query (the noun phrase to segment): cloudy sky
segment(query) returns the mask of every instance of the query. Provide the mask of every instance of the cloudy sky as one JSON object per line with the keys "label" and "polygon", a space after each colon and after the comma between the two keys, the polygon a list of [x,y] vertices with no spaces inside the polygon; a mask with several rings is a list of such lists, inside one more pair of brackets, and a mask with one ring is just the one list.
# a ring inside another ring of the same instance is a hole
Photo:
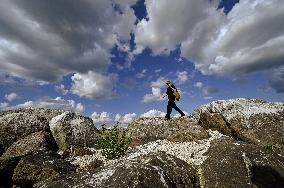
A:
{"label": "cloudy sky", "polygon": [[0,10],[0,110],[16,107],[34,106],[39,107],[59,108],[79,112],[92,117],[97,124],[116,120],[126,123],[137,117],[164,116],[167,101],[160,99],[166,88],[162,81],[170,78],[179,89],[183,97],[178,104],[182,110],[189,113],[199,105],[216,100],[242,97],[284,102],[284,0],[158,0],[84,0],[76,1],[56,0],[1,0]]}

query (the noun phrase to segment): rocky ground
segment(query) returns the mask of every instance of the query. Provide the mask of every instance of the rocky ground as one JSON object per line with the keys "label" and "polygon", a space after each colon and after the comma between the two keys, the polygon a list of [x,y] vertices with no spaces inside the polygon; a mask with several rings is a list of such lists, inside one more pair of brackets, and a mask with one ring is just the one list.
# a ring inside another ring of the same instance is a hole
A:
{"label": "rocky ground", "polygon": [[284,183],[284,103],[271,103],[259,100],[250,99],[219,100],[202,106],[197,109],[189,117],[175,118],[169,121],[162,118],[141,118],[131,123],[126,130],[127,136],[133,141],[125,156],[115,160],[106,160],[98,146],[98,130],[93,124],[91,119],[75,113],[57,110],[28,108],[5,111],[0,113],[0,187],[110,187],[240,187],[283,187]]}

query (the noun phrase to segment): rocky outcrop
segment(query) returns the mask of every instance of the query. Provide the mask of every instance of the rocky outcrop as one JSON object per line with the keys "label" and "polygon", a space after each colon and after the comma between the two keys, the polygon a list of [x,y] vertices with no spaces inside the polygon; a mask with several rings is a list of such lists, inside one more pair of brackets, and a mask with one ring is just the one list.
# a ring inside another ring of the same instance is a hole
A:
{"label": "rocky outcrop", "polygon": [[187,117],[178,118],[174,118],[170,120],[166,120],[165,118],[160,118],[142,118],[135,121],[130,124],[127,129],[127,136],[132,139],[132,144],[135,145],[145,144],[146,143],[157,140],[165,139],[170,141],[179,142],[193,141],[205,139],[209,137],[209,134],[200,126],[197,123],[194,119]]}
{"label": "rocky outcrop", "polygon": [[5,152],[1,157],[2,158],[10,158],[19,156],[23,156],[29,154],[40,152],[43,152],[51,150],[57,151],[57,146],[50,132],[41,131],[39,132],[33,133],[24,138],[21,139],[12,144]]}
{"label": "rocky outcrop", "polygon": [[127,136],[132,139],[132,145],[123,157],[113,160],[107,160],[102,154],[102,150],[97,148],[98,132],[91,119],[72,112],[65,112],[54,110],[29,108],[0,112],[0,151],[2,155],[0,159],[0,187],[152,187],[266,187],[283,187],[284,167],[284,137],[284,108],[283,103],[271,103],[259,100],[235,99],[236,100],[218,101],[202,106],[196,110],[188,117],[174,118],[169,121],[162,118],[141,118],[131,123],[126,130]]}
{"label": "rocky outcrop", "polygon": [[0,158],[0,187],[2,188],[8,187],[12,187],[13,185],[12,177],[14,172],[14,170],[21,158],[22,157],[14,157],[10,158]]}
{"label": "rocky outcrop", "polygon": [[19,109],[0,112],[0,151],[2,147],[2,153],[12,144],[16,141],[29,135],[32,133],[42,131],[49,131],[49,122],[52,117],[56,116],[63,111],[46,109],[36,108],[28,108],[26,109]]}
{"label": "rocky outcrop", "polygon": [[13,176],[12,179],[15,184],[22,187],[31,187],[37,183],[48,180],[51,181],[56,178],[63,176],[64,174],[71,173],[75,171],[75,168],[68,162],[58,158],[60,157],[55,154],[49,153],[44,153],[40,154],[34,155],[29,155],[22,158],[19,162],[14,170]]}
{"label": "rocky outcrop", "polygon": [[51,119],[50,124],[49,122],[50,129],[55,140],[60,150],[65,151],[71,151],[73,146],[74,147],[95,147],[97,146],[98,134],[98,130],[94,125],[91,118],[86,117],[72,112],[65,112]]}
{"label": "rocky outcrop", "polygon": [[43,187],[63,187],[67,186],[76,187],[98,187],[102,188],[107,187],[155,187],[199,187],[199,181],[196,170],[189,165],[185,162],[173,156],[161,152],[159,153],[152,153],[138,157],[132,160],[126,161],[120,161],[114,164],[101,168],[97,172],[88,174],[82,174],[78,173],[60,180],[44,185]]}
{"label": "rocky outcrop", "polygon": [[217,130],[222,133],[235,138],[241,140],[255,144],[266,146],[270,146],[274,148],[278,153],[284,154],[284,107],[284,103],[272,103],[259,100],[251,99],[236,99],[232,100],[224,100],[216,101],[206,105],[202,106],[193,112],[193,116],[199,123],[203,127],[207,129],[212,129]]}
{"label": "rocky outcrop", "polygon": [[238,142],[230,138],[225,138],[223,137],[212,142],[212,144],[206,154],[208,157],[201,166],[199,170],[201,185],[204,187],[278,187],[282,187],[284,183],[284,168],[283,166],[284,158],[277,155],[270,150],[259,146],[242,142]]}

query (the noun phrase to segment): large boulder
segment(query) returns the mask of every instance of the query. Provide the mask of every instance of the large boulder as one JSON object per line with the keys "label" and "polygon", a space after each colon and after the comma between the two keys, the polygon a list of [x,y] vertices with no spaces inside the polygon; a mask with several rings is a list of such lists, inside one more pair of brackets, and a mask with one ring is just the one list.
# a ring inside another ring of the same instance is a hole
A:
{"label": "large boulder", "polygon": [[59,158],[57,154],[48,152],[50,153],[44,153],[33,155],[28,155],[22,158],[19,162],[14,170],[13,176],[12,179],[14,184],[21,187],[31,187],[36,184],[47,180],[51,181],[66,174],[74,172],[75,170],[74,166],[72,165],[68,162]]}
{"label": "large boulder", "polygon": [[98,136],[98,130],[94,125],[92,119],[72,112],[65,112],[51,119],[50,123],[49,123],[52,134],[58,146],[61,151],[71,151],[73,147],[95,147],[97,146]]}
{"label": "large boulder", "polygon": [[0,158],[0,187],[2,188],[8,187],[12,187],[14,183],[13,182],[12,178],[14,171],[14,170],[21,158],[22,157],[12,157],[10,158]]}
{"label": "large boulder", "polygon": [[27,108],[25,109],[19,109],[11,110],[0,112],[0,153],[2,149],[2,153],[0,155],[12,144],[19,139],[23,138],[35,132],[44,131],[49,131],[49,122],[52,117],[56,116],[62,112],[59,110],[54,110],[39,108]]}
{"label": "large boulder", "polygon": [[31,134],[24,138],[20,139],[12,144],[5,152],[0,158],[0,187],[12,187],[15,183],[12,179],[13,174],[15,169],[18,164],[19,161],[24,157],[30,155],[34,155],[38,153],[44,153],[51,150],[55,151],[57,150],[57,146],[50,132],[42,131],[38,132],[36,132]]}
{"label": "large boulder", "polygon": [[223,100],[215,101],[209,104],[202,106],[193,112],[193,117],[198,121],[200,125],[207,129],[214,129],[219,131],[224,134],[234,137],[236,139],[260,145],[266,146],[270,146],[279,153],[284,154],[284,107],[284,103],[275,103],[267,102],[259,100],[251,99],[236,99],[232,100]]}
{"label": "large boulder", "polygon": [[205,131],[205,129],[198,125],[194,119],[187,117],[178,118],[174,118],[170,120],[163,118],[155,117],[157,118],[141,118],[130,123],[127,129],[127,136],[132,139],[132,145],[138,145],[147,143],[152,141],[166,139],[170,141],[179,142],[184,142],[200,140],[208,138],[209,136],[208,132]]}
{"label": "large boulder", "polygon": [[223,137],[213,141],[209,149],[206,154],[207,158],[201,166],[199,170],[200,182],[203,187],[276,187],[282,187],[284,184],[284,159],[269,149],[263,147],[234,140],[230,138]]}
{"label": "large boulder", "polygon": [[36,132],[31,134],[24,138],[20,139],[12,144],[5,152],[1,157],[2,158],[9,158],[13,157],[22,156],[29,154],[40,152],[44,152],[50,150],[57,150],[57,146],[50,132],[40,131],[41,132]]}
{"label": "large boulder", "polygon": [[243,138],[238,128],[239,124],[237,126],[229,124],[223,116],[222,114],[216,113],[202,112],[199,117],[199,119],[198,124],[207,130],[209,129],[218,131],[223,134],[234,138],[237,140],[243,140],[240,138]]}
{"label": "large boulder", "polygon": [[198,176],[196,170],[189,165],[185,162],[173,156],[161,152],[159,153],[152,153],[138,157],[132,160],[124,161],[119,161],[119,162],[102,168],[92,173],[77,173],[60,180],[45,184],[42,187],[89,187],[111,188],[114,187],[154,187],[158,188],[163,187],[199,187],[199,181]]}

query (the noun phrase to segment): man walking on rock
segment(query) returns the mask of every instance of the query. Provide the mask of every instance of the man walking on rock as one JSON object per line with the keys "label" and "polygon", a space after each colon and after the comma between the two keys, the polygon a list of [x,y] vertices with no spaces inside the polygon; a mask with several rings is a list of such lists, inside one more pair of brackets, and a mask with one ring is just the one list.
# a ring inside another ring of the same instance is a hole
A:
{"label": "man walking on rock", "polygon": [[177,107],[175,103],[176,97],[174,94],[174,90],[176,90],[176,87],[172,84],[170,80],[166,80],[165,82],[168,87],[166,93],[162,96],[163,98],[167,96],[168,96],[168,102],[167,109],[167,113],[165,117],[166,119],[170,119],[170,115],[172,111],[172,107],[173,108],[181,114],[181,118],[182,117],[186,115]]}

